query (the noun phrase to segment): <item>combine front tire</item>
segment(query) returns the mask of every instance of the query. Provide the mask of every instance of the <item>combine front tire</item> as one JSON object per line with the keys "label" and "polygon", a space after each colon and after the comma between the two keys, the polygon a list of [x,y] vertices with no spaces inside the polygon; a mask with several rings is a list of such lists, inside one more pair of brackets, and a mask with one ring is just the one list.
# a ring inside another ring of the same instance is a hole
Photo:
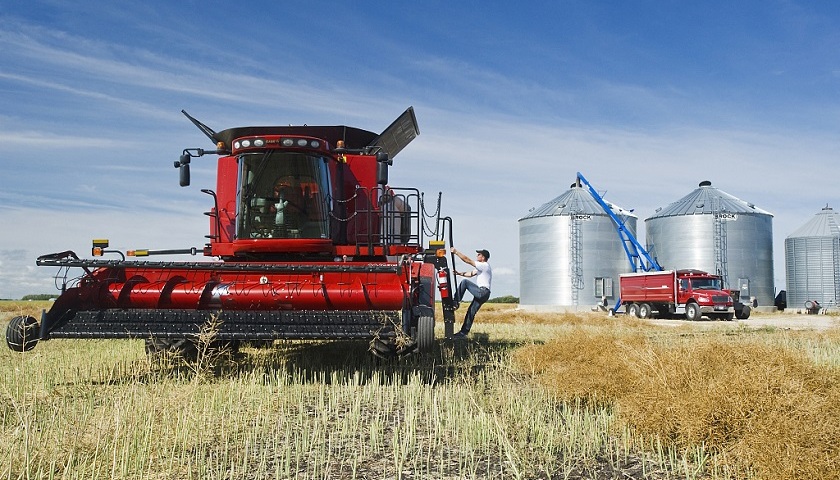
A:
{"label": "combine front tire", "polygon": [[39,339],[38,328],[38,323],[36,319],[30,316],[16,316],[11,319],[7,327],[6,336],[7,345],[11,350],[19,352],[29,351],[35,347]]}
{"label": "combine front tire", "polygon": [[418,320],[416,336],[415,340],[417,344],[418,350],[422,353],[431,351],[435,341],[434,329],[435,321],[433,316],[420,316]]}

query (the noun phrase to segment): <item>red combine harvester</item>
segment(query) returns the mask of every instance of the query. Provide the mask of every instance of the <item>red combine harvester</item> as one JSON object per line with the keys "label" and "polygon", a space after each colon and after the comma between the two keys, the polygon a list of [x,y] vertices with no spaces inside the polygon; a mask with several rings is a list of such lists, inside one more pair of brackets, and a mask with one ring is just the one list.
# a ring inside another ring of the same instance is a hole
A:
{"label": "red combine harvester", "polygon": [[[186,149],[175,166],[180,169],[180,186],[190,185],[190,160],[209,154],[218,155],[216,190],[203,189],[215,202],[209,212],[210,232],[202,254],[216,260],[185,262],[126,261],[123,253],[107,250],[108,240],[94,240],[93,259],[81,259],[72,251],[40,256],[37,265],[61,267],[62,293],[50,310],[43,313],[40,321],[23,315],[12,319],[7,329],[7,343],[12,350],[28,351],[40,340],[55,338],[145,338],[147,351],[172,350],[187,354],[194,350],[196,337],[211,324],[213,341],[235,348],[239,343],[288,339],[367,339],[375,355],[390,356],[431,349],[435,341],[435,290],[439,290],[446,336],[452,336],[455,305],[449,287],[451,280],[444,239],[447,232],[452,243],[452,219],[440,216],[440,193],[435,211],[427,214],[423,195],[417,189],[388,187],[388,171],[396,155],[420,133],[411,107],[380,134],[345,126],[289,126],[239,127],[217,132],[183,112],[216,146],[216,150]],[[170,250],[141,250],[125,252],[130,256],[197,254],[197,248]],[[69,268],[82,268],[82,275],[67,282]],[[118,253],[120,260],[98,259],[103,253]]]}

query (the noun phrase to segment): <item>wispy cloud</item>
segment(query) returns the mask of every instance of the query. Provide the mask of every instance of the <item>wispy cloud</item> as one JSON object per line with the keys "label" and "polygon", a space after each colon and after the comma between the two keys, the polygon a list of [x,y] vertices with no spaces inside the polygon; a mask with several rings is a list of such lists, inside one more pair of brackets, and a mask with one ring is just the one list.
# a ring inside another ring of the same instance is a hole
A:
{"label": "wispy cloud", "polygon": [[[703,18],[722,38],[686,22],[699,9],[673,6],[647,16],[636,8],[558,5],[550,11],[511,9],[501,18],[473,16],[468,28],[452,33],[461,18],[442,18],[406,5],[335,7],[355,27],[327,31],[302,16],[285,28],[257,28],[277,22],[257,18],[246,32],[215,29],[217,11],[191,11],[189,25],[183,25],[184,5],[151,3],[131,11],[103,6],[88,19],[55,3],[56,16],[43,18],[18,7],[16,18],[0,13],[0,98],[5,108],[0,114],[0,224],[15,226],[16,236],[0,236],[0,249],[5,252],[0,288],[26,284],[5,280],[11,258],[70,248],[86,251],[91,236],[124,236],[119,245],[159,247],[204,241],[208,200],[198,189],[212,186],[216,167],[209,157],[193,163],[193,188],[180,189],[172,162],[184,147],[207,146],[207,141],[179,112],[183,107],[214,129],[260,124],[346,124],[380,131],[409,104],[416,108],[422,135],[398,157],[391,175],[394,184],[416,186],[431,196],[442,190],[444,210],[455,218],[459,246],[491,249],[498,280],[493,293],[518,293],[518,217],[566,190],[580,170],[612,201],[644,217],[691,191],[701,179],[775,214],[776,276],[783,275],[783,238],[825,204],[838,202],[834,180],[838,111],[831,86],[840,70],[827,53],[840,44],[833,13],[798,4],[755,5],[771,32],[741,30],[739,21],[706,11]],[[90,22],[103,26],[96,30],[82,27]],[[46,278],[35,268],[31,275]]]}

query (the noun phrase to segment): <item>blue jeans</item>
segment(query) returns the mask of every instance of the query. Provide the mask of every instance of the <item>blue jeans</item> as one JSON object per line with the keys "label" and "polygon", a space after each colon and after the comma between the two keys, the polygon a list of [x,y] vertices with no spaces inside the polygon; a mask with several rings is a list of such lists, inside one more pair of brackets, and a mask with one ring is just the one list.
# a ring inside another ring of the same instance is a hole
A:
{"label": "blue jeans", "polygon": [[455,298],[455,301],[460,303],[466,291],[469,291],[473,297],[473,299],[465,315],[464,322],[461,328],[460,333],[467,334],[470,330],[475,316],[483,303],[484,303],[490,298],[490,290],[485,287],[480,287],[472,281],[462,280],[458,286]]}

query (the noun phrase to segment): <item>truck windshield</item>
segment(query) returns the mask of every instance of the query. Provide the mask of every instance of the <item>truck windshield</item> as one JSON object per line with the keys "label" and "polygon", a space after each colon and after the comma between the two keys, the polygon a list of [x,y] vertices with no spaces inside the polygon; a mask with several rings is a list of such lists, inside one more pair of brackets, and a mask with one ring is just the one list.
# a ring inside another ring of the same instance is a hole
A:
{"label": "truck windshield", "polygon": [[709,278],[691,278],[691,285],[693,290],[721,290],[721,283],[719,279]]}
{"label": "truck windshield", "polygon": [[244,154],[239,157],[240,169],[239,173],[237,239],[274,238],[329,238],[329,221],[330,181],[327,160],[323,157],[300,153],[269,150],[265,152]]}

